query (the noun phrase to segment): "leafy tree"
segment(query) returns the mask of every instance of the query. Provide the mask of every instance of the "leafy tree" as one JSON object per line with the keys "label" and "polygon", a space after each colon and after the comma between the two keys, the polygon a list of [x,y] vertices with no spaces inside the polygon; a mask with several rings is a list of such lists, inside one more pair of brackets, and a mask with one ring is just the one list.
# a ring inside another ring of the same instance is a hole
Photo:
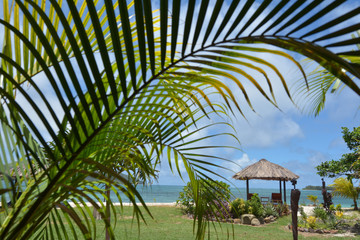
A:
{"label": "leafy tree", "polygon": [[354,203],[354,210],[358,210],[357,201],[360,191],[360,187],[354,187],[352,181],[341,177],[334,180],[334,183],[329,186],[333,186],[335,188],[332,193],[336,196],[339,196],[347,198],[352,199]]}
{"label": "leafy tree", "polygon": [[[156,165],[165,162],[181,176],[180,163],[184,164],[186,172],[195,189],[197,180],[217,175],[214,159],[223,160],[221,157],[199,151],[227,146],[209,144],[208,140],[220,136],[234,137],[233,133],[212,130],[213,125],[230,126],[226,123],[204,124],[204,119],[219,115],[226,119],[229,113],[236,112],[243,114],[243,105],[253,108],[245,81],[254,86],[264,98],[277,107],[273,81],[280,81],[285,92],[291,97],[287,82],[280,70],[270,61],[258,56],[268,55],[286,60],[298,68],[306,79],[305,72],[297,60],[299,54],[313,60],[359,95],[360,91],[356,81],[360,78],[358,52],[338,50],[337,46],[352,46],[358,42],[347,35],[359,29],[359,25],[346,21],[359,15],[359,7],[342,12],[342,16],[336,16],[344,1],[334,1],[328,5],[317,1],[216,1],[215,5],[206,1],[114,1],[94,1],[16,0],[12,2],[2,0],[3,14],[0,21],[3,39],[3,48],[0,54],[0,171],[5,172],[7,166],[24,165],[26,169],[20,168],[25,178],[17,176],[22,195],[11,208],[4,207],[5,221],[1,222],[0,239],[39,239],[54,235],[60,239],[78,238],[78,228],[85,239],[96,238],[96,226],[87,202],[99,211],[110,237],[115,238],[102,198],[112,203],[104,189],[97,188],[96,182],[88,181],[88,176],[110,187],[118,197],[117,201],[122,202],[119,192],[124,193],[134,205],[134,215],[139,222],[145,213],[151,214],[134,186],[134,182],[113,169],[117,162],[126,161],[126,172],[132,173],[138,168],[152,176]],[[198,238],[205,238],[206,223],[202,216],[206,210],[201,198],[194,192],[196,204],[195,218]],[[1,185],[1,199],[12,192],[11,184],[5,178]],[[136,198],[145,206],[144,211],[137,207]],[[73,209],[80,204],[85,205],[80,212]],[[64,217],[71,231],[65,231]],[[337,31],[332,31],[334,26],[343,26]]]}
{"label": "leafy tree", "polygon": [[[211,203],[215,201],[223,202],[224,201],[229,201],[231,193],[229,187],[230,187],[227,183],[220,181],[213,181],[202,179],[196,182],[195,189],[193,183],[189,182],[184,186],[183,191],[179,193],[179,197],[177,203],[183,208],[184,212],[191,215],[195,214],[196,199],[193,194],[198,194],[203,201],[205,206],[211,206]],[[209,213],[212,209],[208,208]]]}
{"label": "leafy tree", "polygon": [[343,138],[346,143],[348,147],[352,152],[341,155],[343,156],[338,160],[334,160],[323,162],[315,168],[319,171],[317,172],[320,176],[329,177],[334,177],[342,175],[346,175],[350,178],[357,178],[359,169],[355,164],[360,156],[359,153],[358,148],[360,145],[360,127],[353,128],[353,131],[349,131],[349,129],[345,127],[342,127]]}

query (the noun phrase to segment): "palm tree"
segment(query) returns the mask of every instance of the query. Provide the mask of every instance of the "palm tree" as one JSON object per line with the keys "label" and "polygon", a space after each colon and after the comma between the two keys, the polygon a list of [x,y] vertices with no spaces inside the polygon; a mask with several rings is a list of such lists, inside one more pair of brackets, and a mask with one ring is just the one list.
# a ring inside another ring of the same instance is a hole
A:
{"label": "palm tree", "polygon": [[[122,202],[119,192],[123,192],[134,204],[134,215],[140,222],[144,214],[136,204],[136,197],[145,208],[145,212],[150,213],[133,183],[112,168],[117,161],[126,159],[131,162],[128,173],[139,168],[151,177],[158,162],[168,163],[182,177],[178,162],[183,162],[195,192],[197,179],[210,178],[217,172],[211,169],[218,165],[211,160],[222,156],[213,156],[200,150],[225,146],[210,146],[206,141],[223,133],[209,131],[215,124],[204,125],[205,119],[215,116],[226,118],[228,114],[237,111],[243,114],[241,101],[253,109],[245,82],[250,82],[268,101],[277,106],[273,85],[275,80],[269,77],[269,73],[275,73],[287,94],[291,97],[285,77],[273,63],[257,55],[264,54],[286,59],[299,69],[306,79],[304,70],[291,53],[296,53],[310,58],[360,95],[360,89],[352,77],[360,79],[359,63],[347,60],[347,56],[358,56],[358,52],[338,51],[336,46],[350,46],[357,43],[358,39],[351,39],[348,34],[360,28],[358,24],[353,25],[346,20],[359,16],[359,8],[346,11],[339,17],[335,12],[345,2],[337,0],[325,5],[318,1],[231,1],[216,0],[213,5],[206,1],[162,1],[158,4],[148,0],[130,2],[122,1],[61,1],[49,0],[37,1],[3,0],[4,13],[0,21],[4,34],[3,50],[0,54],[0,123],[0,158],[10,165],[25,161],[30,166],[26,171],[32,175],[30,180],[23,180],[22,194],[11,209],[4,208],[6,218],[1,224],[0,239],[26,239],[31,236],[39,238],[56,234],[61,239],[76,236],[75,225],[87,240],[96,237],[96,225],[86,201],[101,213],[110,238],[116,238],[100,195],[112,204],[104,189],[100,189],[85,177],[90,176],[111,187],[118,197],[117,201]],[[195,216],[198,238],[203,238],[206,227],[202,214],[206,210],[200,199],[195,199],[198,209]],[[6,178],[1,189],[2,203],[12,190]],[[67,232],[63,222],[65,217],[72,231]],[[334,32],[328,33],[340,23],[344,27]],[[74,211],[80,202],[85,206],[81,211]],[[5,172],[4,162],[0,160],[0,171]],[[197,133],[207,131],[205,137]],[[235,137],[230,130],[227,136]],[[264,79],[258,79],[259,73]]]}
{"label": "palm tree", "polygon": [[354,203],[354,210],[358,210],[357,202],[358,196],[359,198],[360,188],[358,187],[354,187],[354,186],[351,180],[346,179],[342,177],[334,180],[334,184],[329,185],[334,187],[334,189],[332,193],[335,195],[333,196],[340,196],[346,198],[352,199]]}

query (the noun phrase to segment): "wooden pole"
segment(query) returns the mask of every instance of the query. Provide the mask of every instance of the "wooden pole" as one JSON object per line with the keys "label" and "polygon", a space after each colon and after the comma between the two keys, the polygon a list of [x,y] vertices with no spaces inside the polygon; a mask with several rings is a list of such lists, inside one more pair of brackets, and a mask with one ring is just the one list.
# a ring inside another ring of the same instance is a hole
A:
{"label": "wooden pole", "polygon": [[246,192],[247,196],[246,197],[248,201],[249,199],[249,180],[247,177],[246,182]]}
{"label": "wooden pole", "polygon": [[[281,186],[281,182],[282,182],[281,179],[279,180],[279,186],[280,186],[280,196],[281,196],[281,198],[282,198],[282,186]],[[282,199],[281,199],[282,200]]]}
{"label": "wooden pole", "polygon": [[284,203],[286,203],[286,182],[284,179],[283,183],[284,197]]}

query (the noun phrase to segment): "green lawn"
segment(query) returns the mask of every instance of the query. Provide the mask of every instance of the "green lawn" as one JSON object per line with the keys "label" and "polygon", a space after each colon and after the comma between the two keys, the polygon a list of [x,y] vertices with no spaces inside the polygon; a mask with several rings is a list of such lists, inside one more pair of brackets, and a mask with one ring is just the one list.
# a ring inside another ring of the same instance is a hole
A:
{"label": "green lawn", "polygon": [[[141,223],[140,232],[138,230],[137,223],[132,221],[131,207],[124,207],[124,216],[122,217],[118,214],[118,222],[115,229],[115,233],[118,239],[130,239],[153,240],[164,239],[168,240],[175,239],[194,239],[193,230],[193,220],[185,218],[179,209],[174,207],[162,207],[149,207],[155,219],[146,216],[147,224]],[[292,239],[292,232],[286,229],[291,220],[290,216],[287,217],[281,218],[276,222],[258,227],[256,227],[241,225],[235,225],[226,223],[216,224],[216,230],[214,227],[210,227],[210,239],[254,239],[259,240],[272,239],[270,240]],[[319,237],[305,237],[299,234],[299,239],[322,239],[327,235],[319,235]],[[99,239],[104,239],[104,231],[96,233]],[[333,239],[354,239],[352,238],[337,237],[339,238],[330,238]],[[233,237],[233,229],[234,231],[234,238]]]}
{"label": "green lawn", "polygon": [[[155,240],[164,239],[168,240],[177,239],[194,239],[193,230],[193,220],[189,219],[182,215],[181,210],[178,208],[165,206],[151,206],[149,208],[154,217],[154,219],[145,214],[147,224],[140,222],[140,232],[137,226],[137,222],[132,219],[132,207],[124,207],[124,214],[117,213],[117,222],[115,230],[116,239],[127,239]],[[292,232],[285,227],[291,222],[290,215],[279,219],[274,223],[263,225],[259,227],[255,227],[244,225],[235,225],[227,223],[215,224],[215,227],[210,225],[210,239],[238,239],[271,240],[292,239]],[[97,225],[96,239],[105,239],[105,232],[102,220],[97,220]],[[337,238],[326,235],[320,235],[313,237],[305,237],[299,234],[299,239],[322,239],[326,237],[331,237],[331,239],[355,239],[353,238],[337,237]],[[67,228],[69,226],[64,218],[64,224]],[[70,227],[66,232],[71,233]],[[112,215],[112,222],[115,218]],[[56,239],[55,237],[51,237],[51,239]]]}

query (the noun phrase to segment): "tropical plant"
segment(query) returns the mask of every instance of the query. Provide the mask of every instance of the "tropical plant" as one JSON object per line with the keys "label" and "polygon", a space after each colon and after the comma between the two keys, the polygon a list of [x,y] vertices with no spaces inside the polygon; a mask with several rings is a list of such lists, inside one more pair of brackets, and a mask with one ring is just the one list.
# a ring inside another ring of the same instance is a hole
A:
{"label": "tropical plant", "polygon": [[314,195],[307,195],[307,199],[311,201],[312,202],[315,207],[319,201],[318,202],[318,197]]}
{"label": "tropical plant", "polygon": [[352,199],[354,204],[354,210],[358,210],[357,201],[360,191],[360,187],[355,187],[352,182],[352,180],[349,180],[341,177],[334,180],[334,183],[329,186],[333,186],[335,188],[332,193],[335,196],[339,196],[347,198]]}
{"label": "tropical plant", "polygon": [[264,217],[272,216],[277,217],[279,217],[279,214],[274,206],[270,203],[269,203],[265,205],[264,208]]}
{"label": "tropical plant", "polygon": [[[331,94],[340,93],[346,86],[335,76],[325,69],[318,66],[317,65],[313,71],[308,75],[308,82],[304,84],[304,81],[300,80],[296,83],[295,88],[294,98],[296,99],[299,106],[302,110],[316,116],[324,109],[326,101],[327,95],[331,93]],[[354,55],[345,57],[351,62],[359,64],[360,60],[359,56],[355,52],[360,50],[360,45],[358,44],[354,46]],[[354,40],[352,41],[358,41],[360,35],[360,31],[355,32],[357,33],[351,35]],[[308,64],[308,68],[314,68],[314,64],[311,63],[311,61],[307,60]]]}
{"label": "tropical plant", "polygon": [[343,175],[347,175],[350,178],[359,178],[359,173],[360,165],[357,164],[360,156],[358,149],[360,145],[360,127],[354,127],[352,131],[345,127],[342,127],[343,138],[347,145],[347,147],[353,152],[343,154],[339,160],[335,160],[327,161],[323,162],[315,168],[319,171],[317,173],[321,176],[330,177],[334,177]]}
{"label": "tropical plant", "polygon": [[257,217],[263,217],[264,213],[264,207],[261,202],[260,197],[255,193],[248,201],[248,205],[249,213],[253,214]]}
{"label": "tropical plant", "polygon": [[[337,14],[345,1],[334,1],[327,5],[319,1],[228,1],[218,0],[211,5],[208,0],[183,2],[177,1],[96,1],[15,0],[11,2],[3,0],[1,8],[4,12],[0,19],[3,48],[0,54],[0,161],[0,172],[8,176],[7,168],[20,166],[20,173],[14,171],[22,193],[18,199],[12,198],[14,208],[8,208],[4,203],[13,193],[13,183],[5,177],[0,190],[5,219],[0,230],[0,239],[38,239],[56,235],[60,239],[77,238],[76,227],[86,239],[96,238],[96,226],[87,202],[101,213],[109,237],[115,238],[112,230],[115,223],[111,222],[102,200],[104,197],[114,213],[113,203],[106,193],[108,187],[117,195],[117,201],[122,202],[121,192],[134,204],[134,216],[140,222],[144,212],[136,205],[136,199],[145,206],[144,211],[151,214],[134,186],[133,178],[125,177],[113,169],[119,162],[126,161],[123,171],[134,177],[138,169],[148,179],[154,178],[156,166],[161,162],[168,162],[172,170],[182,176],[180,168],[182,162],[192,185],[196,204],[195,218],[198,238],[203,238],[206,226],[203,216],[206,207],[197,193],[197,180],[218,173],[212,169],[218,167],[214,159],[223,159],[199,150],[222,147],[209,145],[208,140],[220,135],[219,129],[211,130],[212,124],[205,126],[203,119],[215,115],[225,116],[229,113],[237,111],[244,115],[242,102],[253,109],[246,82],[254,86],[268,101],[277,106],[273,85],[275,80],[269,75],[275,73],[290,98],[290,94],[285,78],[272,61],[262,57],[266,55],[287,60],[297,66],[305,77],[303,69],[293,56],[298,53],[315,61],[359,95],[360,89],[352,77],[360,78],[359,63],[346,57],[358,57],[358,51],[340,51],[333,47],[355,45],[358,40],[346,36],[360,28],[346,20],[359,16],[360,9],[354,8]],[[63,218],[73,231],[65,231]],[[99,188],[97,183],[106,184],[106,188]],[[341,30],[331,31],[340,24]],[[73,206],[83,206],[78,212]],[[95,181],[87,180],[90,175]]]}
{"label": "tropical plant", "polygon": [[248,211],[248,205],[247,201],[241,198],[237,198],[231,202],[231,212],[234,216],[234,217],[238,218],[243,214],[247,213]]}
{"label": "tropical plant", "polygon": [[309,227],[314,229],[316,226],[316,222],[317,218],[314,216],[309,216],[308,218],[307,216],[306,222],[308,223]]}
{"label": "tropical plant", "polygon": [[208,212],[212,211],[211,205],[214,201],[218,201],[217,206],[221,202],[228,202],[231,193],[229,188],[230,186],[226,183],[221,181],[217,181],[203,180],[197,180],[197,190],[193,190],[193,184],[189,181],[185,187],[184,185],[183,191],[179,193],[179,197],[177,201],[177,205],[181,207],[186,214],[195,215],[195,207],[197,204],[194,194],[197,194],[201,198],[205,205],[209,207]]}

